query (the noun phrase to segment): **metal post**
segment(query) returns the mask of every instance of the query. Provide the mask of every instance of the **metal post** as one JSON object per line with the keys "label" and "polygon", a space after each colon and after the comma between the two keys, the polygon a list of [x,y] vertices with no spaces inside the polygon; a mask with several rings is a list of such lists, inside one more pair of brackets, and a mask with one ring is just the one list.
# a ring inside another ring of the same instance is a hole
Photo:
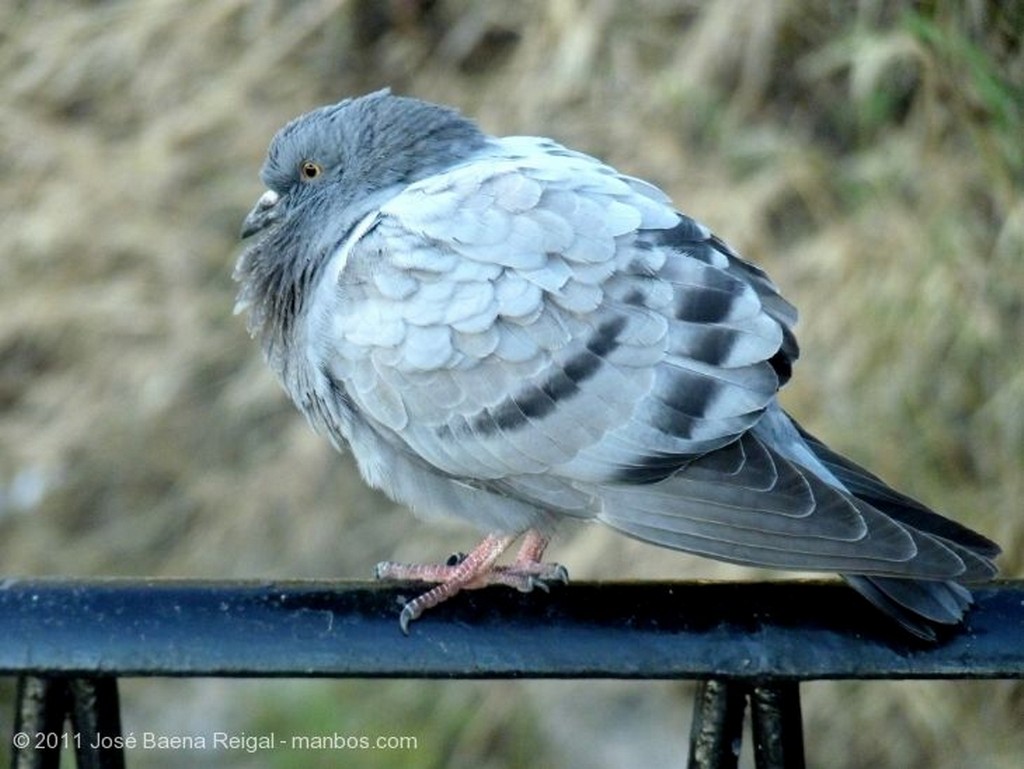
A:
{"label": "metal post", "polygon": [[750,693],[752,734],[754,748],[755,766],[759,769],[801,769],[805,766],[801,711],[799,695],[799,685],[795,680],[755,685]]}
{"label": "metal post", "polygon": [[[75,752],[77,769],[125,769],[116,678],[111,677],[81,678],[22,676],[18,681],[15,724],[12,736],[12,769],[59,769],[62,749],[71,748]],[[70,716],[71,732],[65,732],[65,719]]]}
{"label": "metal post", "polygon": [[741,682],[712,679],[700,681],[695,695],[690,740],[690,750],[688,769],[734,769],[738,766],[746,701],[746,688]]}
{"label": "metal post", "polygon": [[78,739],[75,744],[77,769],[124,769],[125,763],[117,683],[116,678],[110,677],[72,678],[68,683],[70,695],[70,715],[72,728]]}
{"label": "metal post", "polygon": [[11,769],[59,769],[60,755],[63,744],[63,729],[68,697],[66,679],[29,675],[23,675],[18,678],[16,698],[16,708],[12,738]]}

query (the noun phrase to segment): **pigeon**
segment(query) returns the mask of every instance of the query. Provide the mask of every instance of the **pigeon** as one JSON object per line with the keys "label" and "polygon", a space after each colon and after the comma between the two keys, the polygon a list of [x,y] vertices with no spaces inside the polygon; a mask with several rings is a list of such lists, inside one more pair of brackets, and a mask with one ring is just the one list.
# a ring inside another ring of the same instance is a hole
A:
{"label": "pigeon", "polygon": [[[379,579],[423,581],[431,586],[401,609],[400,628],[462,590],[498,584],[526,591],[568,581],[565,567],[542,560],[548,542],[564,519],[596,521],[646,543],[734,563],[788,570],[835,572],[911,634],[927,639],[961,622],[973,599],[965,585],[993,578],[998,545],[895,490],[806,431],[779,405],[777,394],[790,378],[800,350],[793,331],[798,314],[764,271],[744,259],[700,222],[680,212],[661,189],[544,137],[492,137],[454,109],[380,91],[313,110],[287,123],[272,139],[260,176],[267,189],[244,220],[241,238],[252,238],[236,262],[237,305],[283,388],[316,430],[353,455],[364,481],[428,520],[447,515],[470,522],[485,536],[477,547],[436,564],[379,563]],[[517,540],[522,542],[509,564],[497,561]]]}

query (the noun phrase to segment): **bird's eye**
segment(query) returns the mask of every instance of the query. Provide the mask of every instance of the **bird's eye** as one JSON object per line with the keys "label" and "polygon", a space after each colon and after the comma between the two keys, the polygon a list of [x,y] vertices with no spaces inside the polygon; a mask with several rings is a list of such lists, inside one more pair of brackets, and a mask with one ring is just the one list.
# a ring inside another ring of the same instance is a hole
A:
{"label": "bird's eye", "polygon": [[320,165],[311,161],[304,161],[300,166],[300,175],[304,181],[310,181],[320,176],[322,172],[322,169]]}

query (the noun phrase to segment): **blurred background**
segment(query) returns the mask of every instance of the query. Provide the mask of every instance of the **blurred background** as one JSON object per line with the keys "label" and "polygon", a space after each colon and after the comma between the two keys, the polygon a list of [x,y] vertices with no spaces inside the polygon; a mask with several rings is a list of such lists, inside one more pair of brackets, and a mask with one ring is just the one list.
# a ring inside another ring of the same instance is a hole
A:
{"label": "blurred background", "polygon": [[[381,87],[458,107],[494,134],[545,134],[655,183],[771,275],[801,311],[802,357],[784,403],[809,429],[899,487],[1002,543],[1004,575],[1022,577],[1024,469],[1024,8],[1022,2],[721,0],[533,0],[514,3],[414,0],[48,2],[9,0],[0,7],[0,568],[4,575],[368,578],[379,559],[434,560],[471,546],[477,534],[459,526],[425,526],[361,484],[350,462],[314,435],[284,397],[232,309],[239,222],[262,190],[257,175],[267,143],[281,123],[312,107]],[[221,731],[414,735],[416,751],[240,754],[134,751],[130,767],[216,766],[599,767],[684,765],[692,684],[679,682],[128,681],[123,684],[125,730],[181,734]],[[809,765],[836,767],[1019,767],[1024,759],[1024,687],[1004,682],[821,682],[803,686]],[[770,576],[647,547],[592,527],[566,531],[550,552],[577,578],[745,578]],[[10,734],[11,686],[0,685],[0,735]]]}

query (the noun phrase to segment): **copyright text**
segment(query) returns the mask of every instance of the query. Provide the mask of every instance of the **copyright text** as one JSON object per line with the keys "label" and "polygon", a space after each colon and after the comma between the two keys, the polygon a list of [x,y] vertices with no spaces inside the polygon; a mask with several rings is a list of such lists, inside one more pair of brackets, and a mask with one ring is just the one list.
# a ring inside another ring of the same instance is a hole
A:
{"label": "copyright text", "polygon": [[272,732],[254,734],[243,732],[235,733],[216,731],[206,734],[169,734],[147,731],[119,735],[85,734],[74,732],[16,732],[12,738],[12,745],[19,750],[66,749],[79,749],[84,747],[103,750],[148,750],[237,751],[249,753],[278,750],[324,751],[415,750],[419,748],[417,737],[409,735],[357,735],[337,733],[293,734],[285,736]]}

